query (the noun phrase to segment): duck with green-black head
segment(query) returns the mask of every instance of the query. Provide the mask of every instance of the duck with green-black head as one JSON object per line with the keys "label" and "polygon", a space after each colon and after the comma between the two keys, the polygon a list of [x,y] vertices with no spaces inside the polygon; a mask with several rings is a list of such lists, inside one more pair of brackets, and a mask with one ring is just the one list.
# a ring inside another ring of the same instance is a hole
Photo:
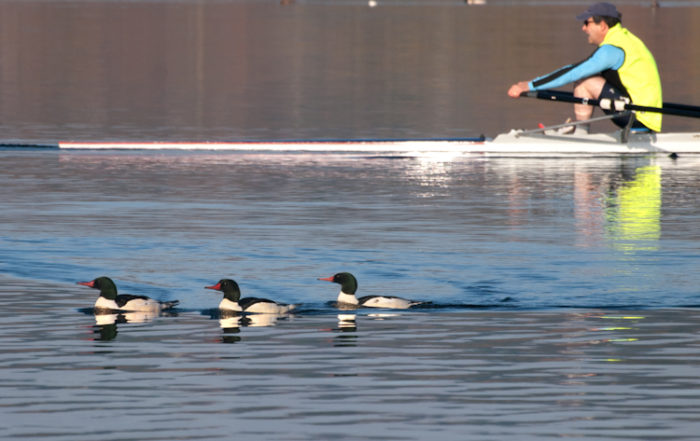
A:
{"label": "duck with green-black head", "polygon": [[341,290],[338,296],[337,301],[340,307],[347,306],[345,305],[379,308],[400,309],[407,309],[413,306],[422,304],[426,302],[410,300],[394,296],[365,296],[357,298],[355,294],[358,287],[357,279],[350,273],[346,272],[341,272],[329,277],[317,279],[319,280],[337,283],[341,285]]}
{"label": "duck with green-black head", "polygon": [[241,299],[241,293],[238,285],[233,279],[221,279],[217,284],[210,286],[205,286],[205,288],[223,292],[224,297],[218,306],[220,310],[226,312],[244,312],[255,313],[278,314],[285,314],[296,308],[296,305],[281,304],[271,300],[263,298],[250,297]]}
{"label": "duck with green-black head", "polygon": [[179,302],[178,300],[163,302],[145,296],[126,294],[118,294],[116,285],[110,278],[103,276],[88,282],[78,282],[78,284],[100,290],[100,294],[94,306],[95,312],[108,311],[126,311],[159,313],[160,311],[170,309],[176,306]]}

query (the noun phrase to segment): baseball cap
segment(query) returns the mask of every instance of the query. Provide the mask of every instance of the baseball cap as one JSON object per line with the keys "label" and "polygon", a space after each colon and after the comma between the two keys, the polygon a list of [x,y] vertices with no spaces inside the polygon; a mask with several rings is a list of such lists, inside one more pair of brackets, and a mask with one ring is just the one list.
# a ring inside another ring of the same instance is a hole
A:
{"label": "baseball cap", "polygon": [[605,2],[600,2],[592,5],[584,12],[576,16],[577,21],[584,21],[591,17],[596,16],[606,17],[621,18],[621,15],[613,4]]}

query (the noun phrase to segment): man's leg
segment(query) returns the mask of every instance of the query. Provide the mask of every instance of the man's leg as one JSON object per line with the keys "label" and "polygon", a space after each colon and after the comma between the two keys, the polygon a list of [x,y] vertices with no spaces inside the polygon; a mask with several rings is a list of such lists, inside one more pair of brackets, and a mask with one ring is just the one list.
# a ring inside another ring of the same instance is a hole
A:
{"label": "man's leg", "polygon": [[[574,91],[574,96],[581,98],[598,99],[602,91],[606,81],[602,76],[592,76],[579,81],[575,84]],[[574,111],[577,121],[582,121],[591,119],[594,109],[594,107],[590,105],[580,104],[574,104]],[[577,128],[586,133],[589,131],[590,125],[588,124],[578,125]]]}

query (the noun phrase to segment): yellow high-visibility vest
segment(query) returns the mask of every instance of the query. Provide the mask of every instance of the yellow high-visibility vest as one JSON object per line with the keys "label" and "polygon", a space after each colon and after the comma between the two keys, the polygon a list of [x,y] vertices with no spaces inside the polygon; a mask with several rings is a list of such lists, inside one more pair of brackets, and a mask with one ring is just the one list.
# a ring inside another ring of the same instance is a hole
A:
{"label": "yellow high-visibility vest", "polygon": [[[660,78],[655,60],[652,54],[640,39],[618,23],[608,31],[601,45],[609,44],[622,49],[626,55],[621,67],[617,70],[620,81],[629,94],[633,104],[642,106],[663,107],[662,91]],[[662,114],[650,112],[636,112],[636,119],[653,131],[660,132],[662,124]]]}

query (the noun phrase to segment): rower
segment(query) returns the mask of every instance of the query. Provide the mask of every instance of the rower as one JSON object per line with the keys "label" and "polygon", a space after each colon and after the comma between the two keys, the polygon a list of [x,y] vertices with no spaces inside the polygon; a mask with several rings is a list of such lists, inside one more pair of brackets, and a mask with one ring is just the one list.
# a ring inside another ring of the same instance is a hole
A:
{"label": "rower", "polygon": [[[575,83],[574,96],[578,98],[600,100],[607,99],[612,101],[629,100],[634,104],[642,106],[662,107],[662,92],[660,79],[654,57],[641,40],[621,25],[621,15],[614,5],[604,2],[594,4],[575,18],[583,22],[582,29],[588,36],[588,43],[598,46],[593,54],[583,61],[562,67],[552,72],[529,81],[521,81],[511,86],[507,94],[516,99],[524,92],[557,88],[570,83]],[[636,121],[630,122],[630,112],[612,118],[613,123],[622,128],[630,127],[634,130],[659,132],[661,128],[662,116],[660,112],[635,112]],[[573,106],[577,122],[590,121],[595,107],[587,104],[578,103]],[[590,123],[581,123],[574,125],[561,128],[560,134],[588,133]],[[617,111],[613,108],[603,109],[606,114],[613,114]]]}

